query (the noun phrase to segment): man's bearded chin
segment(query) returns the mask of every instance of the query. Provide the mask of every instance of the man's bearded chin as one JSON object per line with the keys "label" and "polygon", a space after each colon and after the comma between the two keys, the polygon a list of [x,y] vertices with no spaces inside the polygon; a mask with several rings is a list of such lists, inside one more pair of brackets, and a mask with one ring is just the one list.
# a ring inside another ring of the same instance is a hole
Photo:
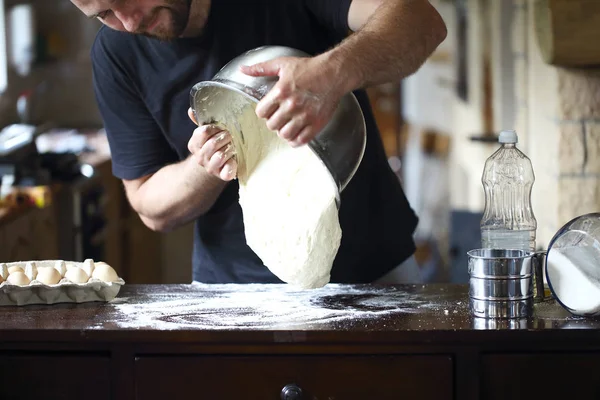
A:
{"label": "man's bearded chin", "polygon": [[192,0],[173,0],[168,3],[168,5],[156,11],[157,14],[166,11],[169,16],[169,27],[162,31],[160,30],[150,33],[146,29],[142,29],[139,33],[145,36],[165,41],[171,41],[179,37],[184,34],[189,23],[191,14],[190,9]]}
{"label": "man's bearded chin", "polygon": [[[173,23],[173,30],[174,36],[179,37],[183,35],[187,29],[189,24],[192,13],[192,6],[193,0],[183,0],[185,5],[185,10],[180,10],[176,13],[172,13]],[[180,2],[181,5],[181,0],[170,0],[174,2]]]}

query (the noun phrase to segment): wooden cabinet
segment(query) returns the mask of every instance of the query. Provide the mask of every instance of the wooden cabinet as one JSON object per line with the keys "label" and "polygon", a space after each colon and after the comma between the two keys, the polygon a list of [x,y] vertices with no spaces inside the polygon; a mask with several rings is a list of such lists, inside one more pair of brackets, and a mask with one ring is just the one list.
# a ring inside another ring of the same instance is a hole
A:
{"label": "wooden cabinet", "polygon": [[[135,372],[137,400],[148,400],[170,398],[183,398],[189,393],[199,393],[199,398],[218,399],[250,398],[263,399],[377,399],[381,400],[402,398],[421,399],[450,399],[453,395],[453,362],[451,356],[389,355],[349,355],[345,356],[315,355],[302,356],[292,355],[270,355],[266,356],[216,356],[140,357],[136,359]],[[430,385],[431,371],[435,371],[435,385]],[[150,382],[162,382],[151,386]]]}
{"label": "wooden cabinet", "polygon": [[496,400],[519,400],[564,398],[569,399],[600,399],[600,352],[597,353],[543,353],[515,354],[491,354],[482,356],[482,371],[481,375],[482,399]]}
{"label": "wooden cabinet", "polygon": [[[546,304],[543,311],[518,329],[495,327],[487,328],[475,323],[464,300],[468,295],[468,285],[429,285],[351,286],[342,295],[347,303],[357,292],[378,294],[391,302],[394,294],[403,293],[402,298],[421,306],[408,311],[410,304],[365,320],[356,316],[344,322],[301,322],[290,328],[234,326],[230,329],[210,328],[205,325],[173,324],[170,317],[181,314],[181,310],[168,311],[176,305],[209,301],[215,306],[202,311],[215,319],[220,315],[231,320],[231,296],[244,296],[244,287],[220,285],[214,292],[203,285],[124,285],[115,302],[107,303],[60,304],[52,306],[0,307],[0,399],[171,400],[181,399],[238,400],[384,400],[388,399],[441,400],[600,399],[600,319],[553,319],[562,309],[555,303]],[[273,291],[266,298],[283,303],[280,289],[275,285],[247,288],[246,295]],[[242,314],[242,321],[262,316],[249,311]],[[185,313],[199,315],[190,304]],[[310,302],[310,307],[318,307],[317,302]]]}
{"label": "wooden cabinet", "polygon": [[110,399],[109,357],[92,355],[72,355],[45,353],[18,353],[0,353],[0,398],[15,400],[22,399],[87,400],[103,400]]}
{"label": "wooden cabinet", "polygon": [[[129,362],[116,362],[110,353],[19,351],[0,351],[0,399],[25,399],[40,398],[68,400],[127,399],[145,400],[186,398],[193,394],[196,399],[280,399],[285,400],[358,399],[460,399],[510,400],[547,398],[600,399],[600,378],[597,373],[600,362],[600,353],[590,352],[495,354],[480,354],[480,368],[472,364],[468,367],[479,372],[471,376],[465,376],[455,367],[464,363],[464,354],[459,350],[446,354],[357,354],[253,354],[233,353],[182,355],[166,352],[162,348],[158,353],[141,353],[133,359],[132,370],[128,366]],[[479,393],[467,396],[465,387],[458,396],[456,383],[464,379],[472,387],[479,387]],[[131,385],[130,392],[117,381]]]}

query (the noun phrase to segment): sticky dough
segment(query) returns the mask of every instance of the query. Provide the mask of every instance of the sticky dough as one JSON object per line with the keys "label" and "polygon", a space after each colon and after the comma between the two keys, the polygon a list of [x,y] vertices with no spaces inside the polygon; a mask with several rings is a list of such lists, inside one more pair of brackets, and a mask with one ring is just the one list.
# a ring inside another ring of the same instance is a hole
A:
{"label": "sticky dough", "polygon": [[238,161],[239,201],[242,209],[247,243],[274,275],[291,285],[306,289],[322,287],[329,282],[331,269],[340,244],[342,235],[336,203],[337,190],[330,174],[323,163],[308,146],[293,148],[275,133],[267,128],[265,122],[256,118],[253,107],[243,107],[237,120],[228,126],[229,130],[244,126],[244,131],[232,135]]}

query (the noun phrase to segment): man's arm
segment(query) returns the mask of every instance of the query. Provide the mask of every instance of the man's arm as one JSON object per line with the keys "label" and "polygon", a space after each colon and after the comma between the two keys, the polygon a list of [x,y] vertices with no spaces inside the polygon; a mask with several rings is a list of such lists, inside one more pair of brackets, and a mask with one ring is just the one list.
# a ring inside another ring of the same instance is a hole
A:
{"label": "man's arm", "polygon": [[349,28],[356,32],[335,48],[322,55],[336,65],[345,78],[341,81],[346,83],[345,92],[360,88],[399,80],[414,73],[445,38],[447,33],[445,25],[441,17],[428,0],[352,0],[348,17]]}
{"label": "man's arm", "polygon": [[[131,79],[122,71],[131,59],[127,46],[119,46],[120,33],[103,28],[93,46],[91,53],[94,89],[100,112],[102,116],[111,150],[113,173],[123,181],[129,203],[148,227],[158,231],[167,231],[187,223],[210,210],[228,181],[235,175],[234,164],[229,146],[230,139],[217,127],[198,127],[193,131],[188,146],[191,156],[182,162],[170,147]],[[189,109],[188,116],[197,125]]]}
{"label": "man's arm", "polygon": [[203,167],[199,166],[194,157],[190,156],[184,161],[164,167],[152,175],[133,180],[123,180],[127,196],[132,207],[139,215],[144,224],[154,231],[166,232],[185,224],[207,212],[215,202],[225,186],[226,182],[208,173]]}
{"label": "man's arm", "polygon": [[[236,175],[237,165],[229,133],[216,126],[204,125],[195,130],[188,144],[188,149],[192,155],[183,161],[163,167],[155,173],[135,180],[124,180],[125,189],[131,205],[140,216],[145,225],[154,230],[163,232],[168,231],[185,224],[207,212],[211,208],[226,185]],[[196,123],[190,109],[187,115]]]}
{"label": "man's arm", "polygon": [[353,0],[348,11],[348,25],[357,31],[332,49],[313,58],[283,57],[250,66],[242,66],[242,73],[253,76],[278,76],[278,82],[264,97],[256,107],[257,116],[264,118],[269,129],[277,132],[293,146],[300,146],[308,143],[319,133],[331,118],[342,96],[356,89],[388,82],[397,82],[416,71],[446,37],[446,27],[441,17],[427,0]]}

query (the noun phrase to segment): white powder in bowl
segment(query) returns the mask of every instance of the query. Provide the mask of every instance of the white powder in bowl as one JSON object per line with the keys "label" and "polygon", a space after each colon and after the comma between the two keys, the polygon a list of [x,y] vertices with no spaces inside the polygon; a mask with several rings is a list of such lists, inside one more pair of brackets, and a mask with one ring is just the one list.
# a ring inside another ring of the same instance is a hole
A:
{"label": "white powder in bowl", "polygon": [[590,316],[600,314],[600,253],[598,249],[585,246],[556,249],[549,249],[547,260],[547,268],[548,278],[557,297],[573,314]]}

